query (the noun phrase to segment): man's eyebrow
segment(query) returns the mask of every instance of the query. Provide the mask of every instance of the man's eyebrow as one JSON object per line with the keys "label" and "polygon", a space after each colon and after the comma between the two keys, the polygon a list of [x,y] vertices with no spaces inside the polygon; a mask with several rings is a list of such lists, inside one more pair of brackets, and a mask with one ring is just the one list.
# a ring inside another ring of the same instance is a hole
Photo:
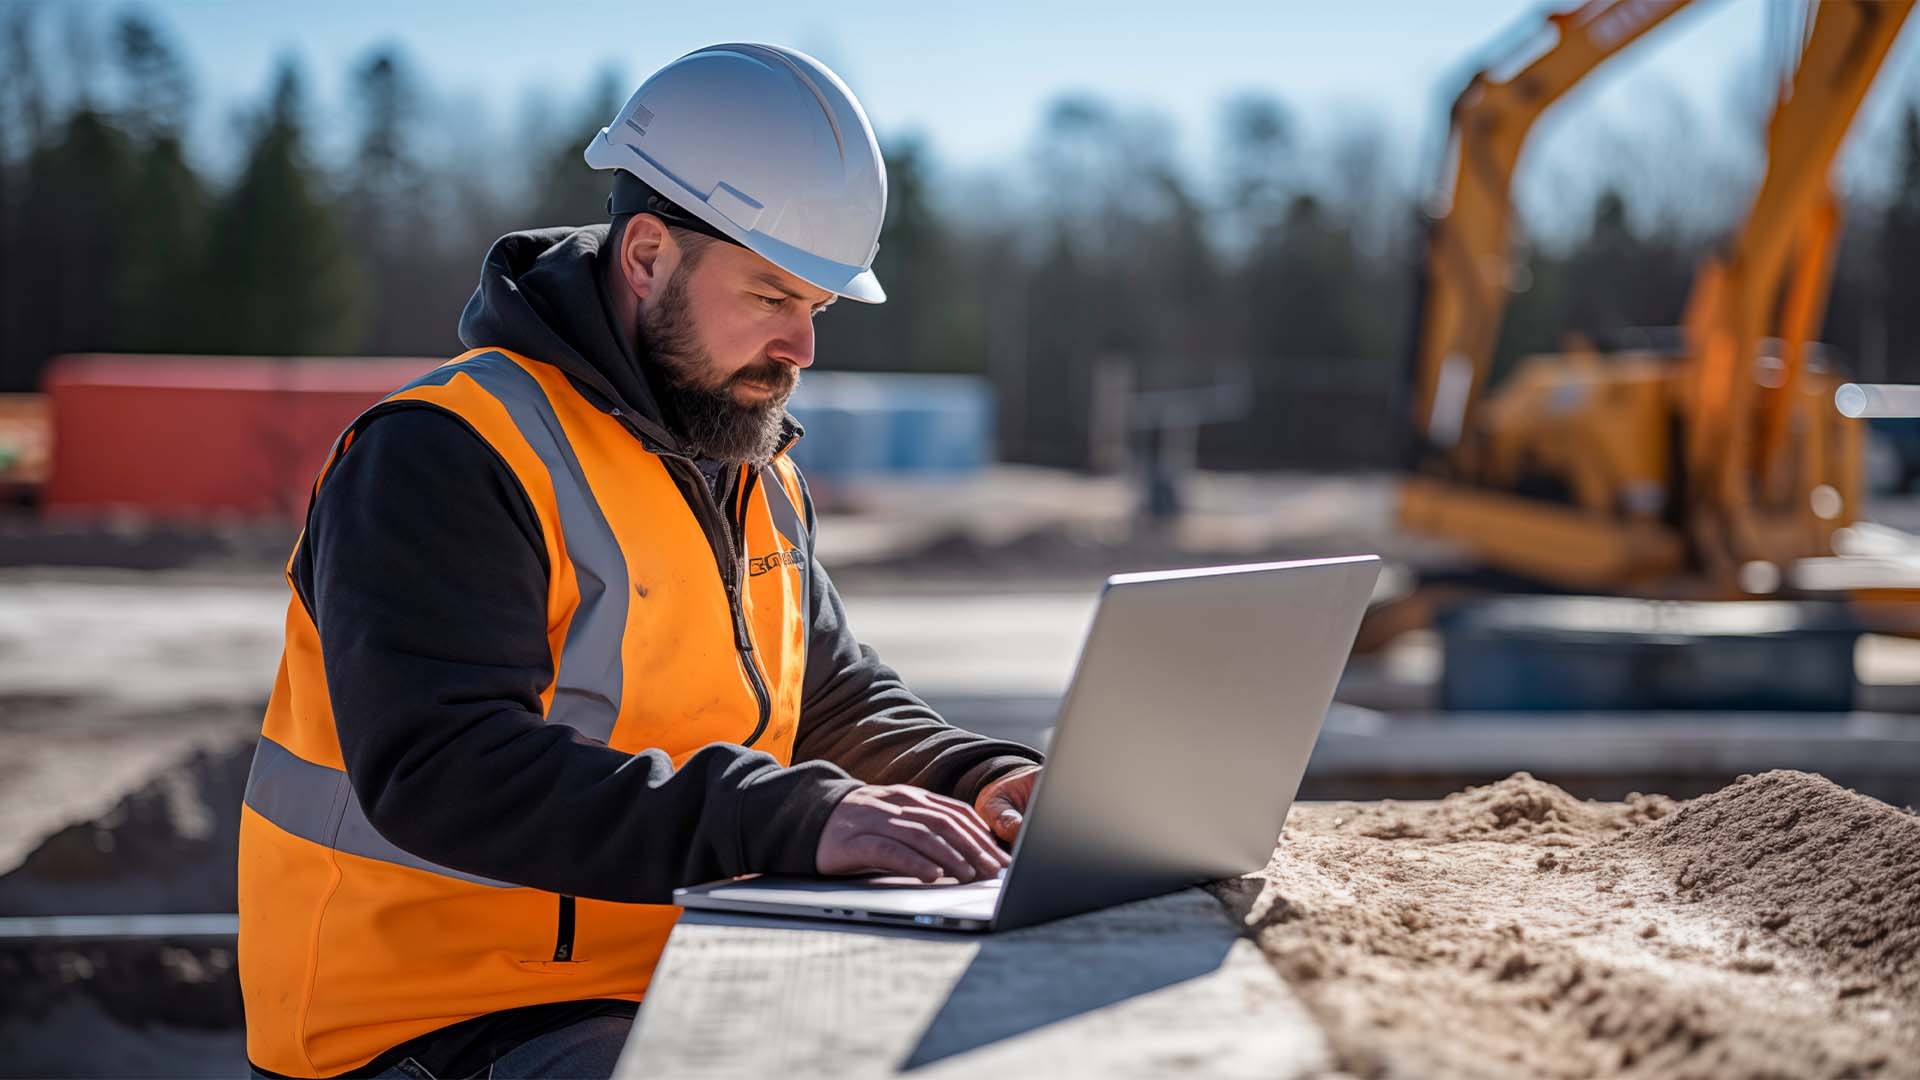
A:
{"label": "man's eyebrow", "polygon": [[[757,272],[754,276],[755,280],[782,293],[789,298],[805,301],[809,298],[791,289],[773,275],[765,272]],[[833,304],[839,297],[830,295],[827,299],[818,303],[819,307],[824,308]]]}

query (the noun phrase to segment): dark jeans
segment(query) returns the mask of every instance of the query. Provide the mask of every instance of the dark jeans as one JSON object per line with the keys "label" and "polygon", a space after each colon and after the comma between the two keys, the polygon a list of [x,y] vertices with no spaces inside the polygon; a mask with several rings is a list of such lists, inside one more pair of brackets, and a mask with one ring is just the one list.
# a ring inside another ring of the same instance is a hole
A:
{"label": "dark jeans", "polygon": [[[620,1016],[599,1016],[590,1018],[531,1039],[503,1055],[481,1076],[494,1080],[533,1080],[539,1078],[607,1078],[611,1076],[633,1021]],[[436,1078],[408,1058],[394,1067],[378,1074],[379,1080],[451,1080],[447,1078]]]}

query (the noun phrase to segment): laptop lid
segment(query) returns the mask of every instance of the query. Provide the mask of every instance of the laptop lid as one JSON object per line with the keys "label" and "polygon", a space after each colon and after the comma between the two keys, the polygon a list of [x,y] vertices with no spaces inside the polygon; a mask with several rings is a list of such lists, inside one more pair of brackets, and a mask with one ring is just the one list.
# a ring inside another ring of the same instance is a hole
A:
{"label": "laptop lid", "polygon": [[1367,556],[1117,575],[1108,580],[1073,676],[994,919],[995,929],[1022,926],[1248,872],[1266,865],[1300,783],[1379,571],[1379,558]]}

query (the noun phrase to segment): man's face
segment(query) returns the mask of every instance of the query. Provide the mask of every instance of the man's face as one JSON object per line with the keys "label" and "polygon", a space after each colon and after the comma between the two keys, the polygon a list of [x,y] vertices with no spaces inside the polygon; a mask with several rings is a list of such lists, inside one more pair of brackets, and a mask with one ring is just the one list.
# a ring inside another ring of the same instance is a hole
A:
{"label": "man's face", "polygon": [[813,316],[833,302],[834,295],[807,284],[745,248],[729,243],[709,240],[691,260],[684,255],[659,293],[642,304],[640,340],[665,373],[672,409],[695,453],[703,457],[763,464],[776,452],[786,403],[797,386],[800,370],[812,364],[814,344]]}

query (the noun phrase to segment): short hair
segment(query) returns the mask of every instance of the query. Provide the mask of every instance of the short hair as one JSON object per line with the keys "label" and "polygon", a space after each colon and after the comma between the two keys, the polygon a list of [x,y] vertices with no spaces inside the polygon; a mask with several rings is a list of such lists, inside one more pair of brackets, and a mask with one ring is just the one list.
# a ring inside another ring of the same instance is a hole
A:
{"label": "short hair", "polygon": [[[690,271],[696,266],[710,246],[716,242],[713,238],[691,230],[667,224],[667,231],[684,253],[683,266]],[[618,251],[631,220],[639,214],[633,213],[615,214],[610,221],[607,241],[602,249],[606,256],[607,271],[610,275],[617,264],[613,254]]]}
{"label": "short hair", "polygon": [[684,252],[683,265],[690,270],[700,261],[711,247],[720,242],[712,237],[692,230],[670,225],[667,229]]}

